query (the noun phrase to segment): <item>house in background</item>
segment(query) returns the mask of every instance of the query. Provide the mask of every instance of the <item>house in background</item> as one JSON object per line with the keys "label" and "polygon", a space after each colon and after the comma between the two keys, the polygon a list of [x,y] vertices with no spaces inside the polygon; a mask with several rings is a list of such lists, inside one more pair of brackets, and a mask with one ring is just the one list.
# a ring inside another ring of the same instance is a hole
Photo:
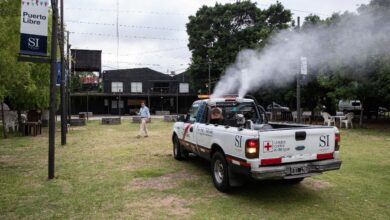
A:
{"label": "house in background", "polygon": [[103,92],[89,91],[72,94],[72,114],[85,111],[91,111],[95,114],[116,114],[127,115],[135,114],[139,109],[141,101],[145,101],[146,105],[150,108],[152,114],[169,111],[169,113],[186,113],[190,104],[197,99],[197,93],[191,88],[189,74],[186,72],[172,76],[147,68],[136,68],[134,69],[125,69],[104,71],[102,75]]}

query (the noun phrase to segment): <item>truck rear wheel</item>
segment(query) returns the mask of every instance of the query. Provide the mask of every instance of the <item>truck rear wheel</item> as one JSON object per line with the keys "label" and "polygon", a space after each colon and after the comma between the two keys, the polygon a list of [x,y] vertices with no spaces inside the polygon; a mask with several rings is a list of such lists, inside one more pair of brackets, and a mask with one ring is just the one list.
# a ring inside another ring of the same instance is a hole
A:
{"label": "truck rear wheel", "polygon": [[175,135],[173,139],[173,155],[176,160],[182,160],[187,159],[188,155],[188,151],[184,150],[180,143],[177,136]]}
{"label": "truck rear wheel", "polygon": [[228,166],[224,155],[222,152],[218,151],[219,152],[214,153],[212,157],[211,164],[211,173],[213,180],[214,185],[217,189],[218,190],[222,192],[227,192],[230,188],[228,170]]}

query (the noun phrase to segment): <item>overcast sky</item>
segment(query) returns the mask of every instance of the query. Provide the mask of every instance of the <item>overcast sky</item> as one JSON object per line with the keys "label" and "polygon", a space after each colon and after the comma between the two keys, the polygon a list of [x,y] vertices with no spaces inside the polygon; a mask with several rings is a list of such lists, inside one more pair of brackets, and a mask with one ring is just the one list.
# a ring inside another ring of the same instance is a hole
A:
{"label": "overcast sky", "polygon": [[[165,73],[172,71],[179,73],[184,71],[189,66],[191,54],[187,47],[188,37],[185,30],[185,26],[188,21],[188,16],[193,15],[203,5],[213,6],[216,1],[210,0],[142,0],[138,1],[132,0],[67,0],[64,7],[65,11],[65,21],[67,28],[70,32],[70,43],[73,49],[93,49],[102,50],[102,62],[103,70],[147,67]],[[298,16],[304,17],[313,12],[323,18],[329,17],[334,12],[355,11],[360,4],[367,4],[370,0],[323,0],[319,1],[307,0],[279,0],[286,8],[292,11],[294,18]],[[276,0],[257,0],[258,7],[263,9],[276,2]],[[119,48],[117,40],[116,22],[118,18],[119,28]],[[236,2],[232,0],[220,0],[219,3]],[[117,13],[117,2],[119,6],[119,13]]]}

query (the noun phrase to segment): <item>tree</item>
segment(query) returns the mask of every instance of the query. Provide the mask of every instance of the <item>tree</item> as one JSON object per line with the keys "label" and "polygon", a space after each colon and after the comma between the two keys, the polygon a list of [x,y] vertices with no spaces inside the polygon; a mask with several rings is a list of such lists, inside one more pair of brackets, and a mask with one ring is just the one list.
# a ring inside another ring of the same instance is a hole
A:
{"label": "tree", "polygon": [[256,3],[249,1],[239,1],[234,3],[222,4],[217,3],[212,7],[204,6],[199,9],[195,16],[190,16],[187,25],[187,32],[189,36],[189,42],[188,46],[192,53],[192,62],[190,66],[189,71],[193,79],[194,87],[198,89],[203,87],[208,81],[208,66],[210,61],[211,69],[211,78],[215,81],[234,60],[240,50],[248,48],[260,48],[264,46],[269,36],[274,32],[288,27],[288,24],[291,20],[291,11],[285,10],[282,4],[278,2],[265,10],[256,7]]}
{"label": "tree", "polygon": [[14,1],[0,0],[0,31],[0,43],[2,46],[0,49],[0,102],[3,102],[6,97],[10,102],[12,109],[17,109],[19,114],[21,110],[34,109],[43,109],[48,107],[49,99],[49,65],[45,64],[37,64],[17,61],[17,54],[19,50],[20,16],[20,1]]}

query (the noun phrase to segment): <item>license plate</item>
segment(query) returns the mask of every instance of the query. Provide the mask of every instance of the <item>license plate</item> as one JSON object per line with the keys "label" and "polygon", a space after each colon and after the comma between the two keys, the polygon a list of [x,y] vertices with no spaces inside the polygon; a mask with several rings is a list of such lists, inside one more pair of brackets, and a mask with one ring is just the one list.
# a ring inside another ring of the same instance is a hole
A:
{"label": "license plate", "polygon": [[305,174],[309,172],[309,170],[307,166],[294,166],[290,167],[290,174],[292,175]]}

